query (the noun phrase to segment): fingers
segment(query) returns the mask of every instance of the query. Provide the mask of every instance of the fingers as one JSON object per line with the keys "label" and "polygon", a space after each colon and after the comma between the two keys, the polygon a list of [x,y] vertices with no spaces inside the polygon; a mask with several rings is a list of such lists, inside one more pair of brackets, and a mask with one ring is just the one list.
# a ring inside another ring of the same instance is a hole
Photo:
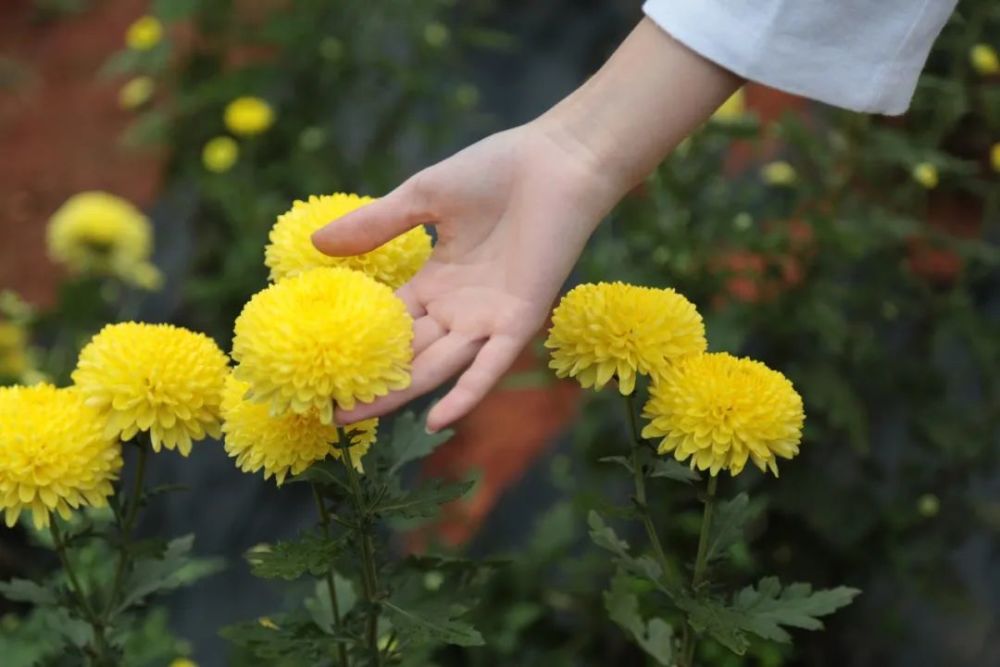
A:
{"label": "fingers", "polygon": [[428,415],[426,429],[430,432],[438,431],[464,416],[478,404],[514,362],[523,347],[522,343],[510,336],[494,336],[480,350],[473,363],[461,376],[453,388],[433,407]]}
{"label": "fingers", "polygon": [[450,334],[432,343],[415,358],[413,363],[410,386],[403,390],[391,393],[369,404],[359,405],[354,409],[349,411],[338,410],[336,416],[337,424],[347,424],[385,414],[440,385],[470,363],[483,345],[482,341],[473,340],[456,334]]}
{"label": "fingers", "polygon": [[334,256],[347,256],[361,254],[372,250],[401,234],[418,225],[432,220],[424,188],[419,185],[422,181],[421,174],[411,178],[387,195],[374,201],[331,222],[314,233],[311,239],[316,248],[326,254]]}
{"label": "fingers", "polygon": [[413,286],[412,282],[405,284],[395,291],[396,296],[403,301],[410,315],[415,321],[420,318],[426,315],[426,311],[416,294],[416,291]]}
{"label": "fingers", "polygon": [[415,359],[433,343],[447,334],[447,330],[438,321],[431,317],[422,317],[414,321],[414,335],[412,345]]}

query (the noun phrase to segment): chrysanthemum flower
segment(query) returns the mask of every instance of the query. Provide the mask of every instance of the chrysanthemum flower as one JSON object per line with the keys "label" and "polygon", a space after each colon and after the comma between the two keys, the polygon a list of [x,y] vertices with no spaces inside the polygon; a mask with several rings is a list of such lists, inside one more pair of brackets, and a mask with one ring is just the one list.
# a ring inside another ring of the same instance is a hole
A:
{"label": "chrysanthemum flower", "polygon": [[66,201],[53,215],[49,222],[47,233],[49,254],[56,261],[63,264],[73,273],[113,275],[144,288],[152,289],[158,286],[160,279],[159,271],[149,261],[152,248],[152,230],[149,220],[128,201],[105,192],[89,191],[76,194]]}
{"label": "chrysanthemum flower", "polygon": [[600,389],[613,378],[617,377],[620,392],[626,396],[633,392],[637,375],[658,373],[676,359],[706,350],[704,324],[694,305],[672,289],[655,289],[616,282],[580,285],[565,295],[553,313],[551,330],[544,346],[552,350],[550,365],[559,377],[575,377],[584,388]]}
{"label": "chrysanthemum flower", "polygon": [[99,410],[107,421],[106,434],[128,440],[141,432],[149,432],[153,450],[176,449],[185,457],[191,452],[192,442],[208,436],[221,437],[219,413],[224,385],[228,370],[226,357],[210,337],[171,325],[127,322],[105,326],[82,350],[72,377],[89,405]]}
{"label": "chrysanthemum flower", "polygon": [[778,474],[776,457],[790,459],[798,453],[804,419],[802,399],[787,378],[759,362],[722,353],[713,353],[684,358],[655,379],[642,415],[651,422],[641,431],[644,438],[662,438],[658,450],[662,455],[672,452],[679,462],[690,458],[692,467],[716,474],[724,468],[734,475],[740,473],[749,458],[761,470]]}
{"label": "chrysanthemum flower", "polygon": [[48,526],[52,511],[67,519],[71,510],[84,505],[103,507],[113,492],[112,483],[122,467],[121,444],[104,433],[104,422],[97,411],[87,406],[82,395],[75,389],[60,389],[43,384],[30,387],[0,388],[0,508],[4,509],[6,525],[12,528],[23,510],[30,510],[35,526],[40,529]]}
{"label": "chrysanthemum flower", "polygon": [[146,51],[152,49],[161,41],[163,33],[163,26],[159,19],[155,17],[147,15],[141,17],[132,23],[128,28],[126,32],[125,39],[127,46],[131,49],[139,51]]}
{"label": "chrysanthemum flower", "polygon": [[239,136],[251,136],[263,133],[270,128],[274,121],[274,112],[271,106],[261,98],[249,96],[233,99],[226,107],[224,113],[224,123],[231,132]]}
{"label": "chrysanthemum flower", "polygon": [[215,173],[224,173],[230,170],[236,162],[239,156],[239,146],[235,140],[227,136],[219,136],[211,139],[204,146],[202,152],[202,161],[206,170]]}
{"label": "chrysanthemum flower", "polygon": [[270,233],[270,242],[265,249],[265,263],[271,270],[271,280],[278,281],[316,267],[327,266],[341,266],[360,271],[395,289],[409,280],[425,263],[431,252],[431,238],[423,227],[419,226],[397,237],[368,253],[346,257],[332,257],[319,252],[312,243],[311,235],[326,224],[375,200],[353,194],[336,193],[331,195],[309,197],[308,201],[295,201],[291,209],[279,217]]}
{"label": "chrysanthemum flower", "polygon": [[270,286],[251,298],[236,321],[232,355],[239,364],[233,373],[250,384],[250,396],[253,400],[270,403],[272,414],[279,415],[288,410],[301,414],[317,410],[323,423],[332,423],[333,403],[351,410],[357,401],[368,402],[391,391],[408,387],[412,348],[412,320],[402,301],[395,296],[390,288],[359,272],[336,267],[314,269]]}
{"label": "chrysanthemum flower", "polygon": [[153,96],[155,89],[155,82],[150,76],[137,76],[130,80],[120,89],[118,98],[119,106],[124,109],[135,109],[140,107],[147,103]]}
{"label": "chrysanthemum flower", "polygon": [[[227,382],[222,405],[223,425],[226,452],[236,459],[237,468],[251,474],[263,469],[265,480],[273,476],[280,486],[287,476],[300,474],[312,464],[329,456],[339,458],[344,450],[336,446],[339,441],[339,429],[333,424],[324,424],[315,409],[303,415],[290,411],[277,416],[271,415],[268,405],[246,400],[249,384],[231,376]],[[360,472],[364,472],[361,460],[375,439],[378,419],[369,419],[343,428],[351,445],[348,449],[352,464]]]}

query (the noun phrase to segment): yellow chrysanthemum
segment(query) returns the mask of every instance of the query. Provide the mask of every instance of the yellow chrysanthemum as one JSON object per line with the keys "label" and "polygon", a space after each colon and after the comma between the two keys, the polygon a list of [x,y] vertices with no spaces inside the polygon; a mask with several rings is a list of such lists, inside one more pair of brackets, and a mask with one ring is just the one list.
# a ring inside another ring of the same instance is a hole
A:
{"label": "yellow chrysanthemum", "polygon": [[777,186],[791,186],[797,179],[797,173],[793,166],[787,162],[783,161],[776,161],[766,164],[761,170],[761,177],[764,182],[770,185]]}
{"label": "yellow chrysanthemum", "polygon": [[72,377],[89,404],[98,409],[107,421],[106,433],[128,441],[139,432],[149,432],[153,450],[176,449],[185,457],[190,453],[192,442],[208,436],[221,437],[220,408],[225,381],[228,371],[226,356],[211,339],[204,335],[171,325],[128,322],[106,326],[82,350]]}
{"label": "yellow chrysanthemum", "polygon": [[72,273],[85,274],[112,275],[144,288],[153,289],[160,284],[160,273],[149,261],[152,248],[152,228],[148,219],[128,201],[105,192],[89,191],[76,194],[66,201],[53,215],[49,222],[47,236],[49,255],[56,261],[65,265]]}
{"label": "yellow chrysanthemum", "polygon": [[23,326],[7,321],[0,320],[0,380],[21,378],[24,373],[29,370],[30,365],[28,357],[27,344],[27,334]]}
{"label": "yellow chrysanthemum", "polygon": [[350,212],[372,202],[373,198],[352,194],[336,193],[331,195],[310,196],[308,201],[295,201],[291,209],[279,216],[270,233],[270,242],[265,249],[265,264],[270,268],[271,280],[278,281],[316,267],[329,266],[341,266],[360,271],[395,289],[409,280],[425,263],[431,252],[431,238],[423,227],[419,226],[395,238],[372,251],[361,255],[345,257],[332,257],[319,252],[312,243],[311,236],[316,230]]}
{"label": "yellow chrysanthemum", "polygon": [[979,74],[986,75],[991,75],[1000,73],[1000,58],[994,48],[987,44],[980,43],[973,46],[970,51],[969,56],[970,61],[973,67]]}
{"label": "yellow chrysanthemum", "polygon": [[231,101],[226,107],[224,113],[224,122],[227,128],[233,133],[240,136],[253,136],[264,132],[271,127],[274,121],[274,112],[271,106],[261,98],[249,96],[244,96]]}
{"label": "yellow chrysanthemum", "polygon": [[161,41],[163,33],[163,27],[161,22],[156,17],[146,15],[138,19],[128,27],[125,38],[127,46],[133,50],[144,51],[152,49]]}
{"label": "yellow chrysanthemum", "polygon": [[207,141],[202,150],[202,161],[206,170],[215,173],[225,173],[233,167],[239,156],[239,146],[235,140],[227,136],[219,136]]}
{"label": "yellow chrysanthemum", "polygon": [[234,372],[236,377],[251,384],[250,395],[253,400],[270,403],[272,414],[280,415],[289,409],[302,415],[317,409],[322,423],[332,423],[333,403],[351,410],[357,401],[368,402],[391,391],[408,387],[412,348],[412,320],[402,301],[395,296],[390,288],[359,272],[337,267],[327,267],[312,270],[274,284],[252,297],[236,320],[232,354],[238,365]]}
{"label": "yellow chrysanthemum", "polygon": [[728,98],[711,116],[711,120],[722,123],[728,123],[740,119],[746,112],[745,90],[741,87]]}
{"label": "yellow chrysanthemum", "polygon": [[87,406],[82,395],[75,389],[57,389],[50,385],[43,384],[30,387],[0,388],[0,508],[4,509],[6,525],[12,528],[23,510],[30,510],[36,528],[48,527],[52,511],[68,519],[71,510],[84,505],[99,507],[107,506],[107,499],[113,492],[112,484],[122,466],[121,445],[104,433],[104,422],[97,411]]}
{"label": "yellow chrysanthemum", "polygon": [[912,178],[920,185],[926,189],[934,189],[939,184],[939,175],[937,169],[933,164],[926,162],[921,162],[914,166],[911,173]]}
{"label": "yellow chrysanthemum", "polygon": [[[263,468],[265,480],[273,475],[280,486],[288,475],[298,475],[314,463],[330,456],[340,458],[342,449],[335,446],[339,441],[339,429],[333,424],[324,424],[315,410],[302,415],[289,411],[277,416],[272,416],[267,405],[245,399],[250,385],[231,376],[227,383],[222,405],[223,426],[226,452],[236,459],[237,468],[245,472],[254,473]],[[344,429],[351,445],[348,449],[352,464],[360,472],[364,472],[361,460],[375,440],[378,420],[370,419],[348,426]]]}
{"label": "yellow chrysanthemum", "polygon": [[140,107],[147,103],[152,97],[155,90],[155,82],[150,76],[138,76],[128,81],[120,90],[118,100],[119,106],[124,109],[135,109]]}
{"label": "yellow chrysanthemum", "polygon": [[991,148],[990,155],[990,163],[992,168],[995,172],[1000,173],[1000,142],[996,142]]}
{"label": "yellow chrysanthemum", "polygon": [[545,346],[552,350],[550,365],[559,377],[575,377],[584,388],[600,389],[616,376],[621,394],[628,395],[634,391],[637,374],[651,375],[660,372],[676,359],[706,350],[705,332],[702,318],[693,304],[672,289],[655,289],[616,282],[580,285],[565,295],[553,312],[552,325]]}
{"label": "yellow chrysanthemum", "polygon": [[789,459],[798,453],[804,417],[802,400],[790,382],[780,373],[759,362],[722,353],[713,353],[690,357],[680,361],[654,380],[642,417],[650,420],[641,433],[644,438],[662,438],[657,450],[663,455],[672,452],[678,461],[691,460],[691,467],[709,471],[714,475],[724,468],[734,475],[742,471],[748,458],[763,471],[770,470],[777,476],[776,456]]}

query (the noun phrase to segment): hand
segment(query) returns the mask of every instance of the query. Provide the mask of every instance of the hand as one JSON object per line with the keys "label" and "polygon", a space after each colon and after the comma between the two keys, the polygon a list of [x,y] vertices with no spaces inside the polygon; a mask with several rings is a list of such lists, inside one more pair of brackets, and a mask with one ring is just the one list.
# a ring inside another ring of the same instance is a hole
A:
{"label": "hand", "polygon": [[317,231],[313,238],[316,247],[327,254],[341,256],[365,253],[419,224],[434,224],[438,240],[427,264],[398,292],[414,319],[414,357],[410,387],[336,415],[340,424],[384,414],[429,391],[461,372],[456,384],[429,412],[426,429],[436,432],[469,412],[499,379],[545,321],[553,301],[592,232],[618,198],[618,186],[601,178],[597,164],[584,148],[556,129],[537,122],[492,136],[413,176],[391,193]]}

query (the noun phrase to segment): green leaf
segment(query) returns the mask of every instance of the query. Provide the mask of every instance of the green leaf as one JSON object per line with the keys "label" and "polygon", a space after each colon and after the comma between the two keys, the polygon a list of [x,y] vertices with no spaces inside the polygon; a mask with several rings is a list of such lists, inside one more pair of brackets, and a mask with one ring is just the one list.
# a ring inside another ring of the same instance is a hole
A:
{"label": "green leaf", "polygon": [[387,494],[370,508],[373,513],[389,516],[395,515],[409,518],[433,516],[441,505],[452,501],[464,495],[475,483],[474,481],[452,482],[446,482],[436,479],[412,491],[398,492],[394,494]]}
{"label": "green leaf", "polygon": [[390,601],[385,601],[384,605],[394,626],[400,634],[400,642],[415,641],[443,643],[461,646],[480,646],[486,644],[482,636],[471,624],[456,620],[465,610],[459,607],[431,602],[407,610]]}
{"label": "green leaf", "polygon": [[351,490],[345,480],[341,479],[340,474],[343,470],[343,464],[338,460],[330,459],[315,463],[301,473],[288,480],[291,483],[298,483],[305,482],[314,483],[324,486],[334,486],[339,488],[346,493],[350,494]]}
{"label": "green leaf", "polygon": [[426,457],[442,444],[450,439],[455,432],[449,428],[432,434],[427,433],[425,425],[428,410],[419,416],[412,412],[407,412],[397,417],[394,423],[390,445],[391,465],[389,471],[390,476],[407,463]]}
{"label": "green leaf", "polygon": [[614,530],[606,524],[597,512],[591,511],[588,516],[588,521],[590,528],[590,537],[595,544],[615,554],[619,565],[628,572],[652,583],[660,590],[675,599],[680,595],[680,591],[676,590],[664,580],[662,567],[652,558],[647,556],[636,557],[629,554],[629,544],[618,537]]}
{"label": "green leaf", "polygon": [[274,544],[261,544],[253,547],[245,553],[245,557],[251,567],[252,573],[257,577],[269,579],[278,578],[288,580],[294,580],[308,573],[314,576],[321,576],[330,569],[336,556],[340,551],[343,540],[335,540],[315,532],[301,534],[298,539],[290,541],[280,541]]}
{"label": "green leaf", "polygon": [[126,594],[115,612],[117,614],[155,593],[178,588],[215,573],[222,569],[224,563],[219,559],[196,559],[189,556],[194,540],[193,534],[170,541],[160,557],[137,560],[125,583]]}
{"label": "green leaf", "polygon": [[699,473],[688,466],[686,466],[671,458],[655,458],[652,464],[652,470],[648,473],[649,477],[658,477],[665,478],[689,484],[700,481],[701,477]]}
{"label": "green leaf", "polygon": [[[333,636],[335,619],[329,592],[325,578],[315,582],[314,595],[304,600],[304,605],[313,620],[322,631]],[[334,573],[334,583],[338,606],[342,618],[346,617],[357,602],[357,595],[351,581]]]}
{"label": "green leaf", "polygon": [[710,531],[706,555],[707,562],[712,562],[725,554],[728,549],[743,538],[745,526],[756,514],[758,510],[750,505],[749,496],[745,493],[741,493],[732,499],[718,503]]}
{"label": "green leaf", "polygon": [[55,605],[57,602],[57,598],[53,591],[48,588],[26,579],[12,579],[6,582],[0,582],[0,595],[13,602],[25,602],[40,606]]}
{"label": "green leaf", "polygon": [[359,639],[344,631],[334,634],[322,631],[313,620],[304,613],[276,615],[266,620],[249,621],[223,628],[219,634],[234,644],[248,650],[265,665],[305,665],[328,664],[329,657],[335,653],[339,644],[353,644]]}
{"label": "green leaf", "polygon": [[638,596],[629,589],[629,578],[620,572],[612,580],[610,589],[603,594],[605,606],[610,618],[628,632],[634,641],[660,664],[668,667],[673,664],[673,632],[671,626],[661,619],[653,618],[647,623],[640,614]]}
{"label": "green leaf", "polygon": [[820,630],[824,626],[818,618],[829,615],[850,604],[860,591],[854,588],[844,587],[815,591],[807,583],[796,583],[783,588],[776,577],[768,577],[760,580],[756,587],[750,586],[738,591],[733,600],[733,609],[742,614],[741,628],[762,638],[782,642],[790,642],[790,637],[784,626],[810,630]]}
{"label": "green leaf", "polygon": [[749,646],[749,641],[741,629],[742,623],[742,617],[720,602],[710,599],[700,599],[684,598],[679,605],[682,610],[686,612],[688,624],[699,634],[707,634],[715,640],[737,655],[743,655]]}
{"label": "green leaf", "polygon": [[174,22],[183,20],[189,18],[198,11],[201,0],[154,0],[153,5],[152,12],[162,20],[166,22]]}
{"label": "green leaf", "polygon": [[613,528],[607,525],[597,512],[591,511],[588,516],[588,524],[590,528],[590,536],[593,542],[598,546],[612,552],[621,558],[630,559],[629,548],[628,543],[618,537]]}

